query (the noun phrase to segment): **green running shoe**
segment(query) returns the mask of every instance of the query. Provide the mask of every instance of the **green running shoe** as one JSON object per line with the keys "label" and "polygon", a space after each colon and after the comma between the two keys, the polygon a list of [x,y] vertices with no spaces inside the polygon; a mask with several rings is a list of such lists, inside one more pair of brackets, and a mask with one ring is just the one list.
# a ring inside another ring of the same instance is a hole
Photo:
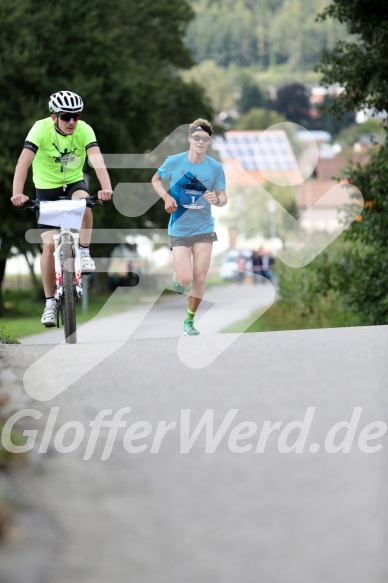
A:
{"label": "green running shoe", "polygon": [[185,319],[184,322],[183,327],[183,331],[184,335],[199,335],[200,333],[194,326],[194,321],[191,319]]}
{"label": "green running shoe", "polygon": [[185,292],[185,287],[180,285],[177,281],[174,273],[173,277],[172,278],[172,284],[174,289],[177,293],[182,294]]}

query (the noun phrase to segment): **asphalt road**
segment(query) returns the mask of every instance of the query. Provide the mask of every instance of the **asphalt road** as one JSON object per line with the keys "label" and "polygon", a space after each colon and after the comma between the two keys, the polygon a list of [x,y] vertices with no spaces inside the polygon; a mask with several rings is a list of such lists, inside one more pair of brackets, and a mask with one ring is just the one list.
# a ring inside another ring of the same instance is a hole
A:
{"label": "asphalt road", "polygon": [[[387,436],[385,432],[387,420],[388,327],[359,328],[236,335],[205,334],[195,338],[161,337],[102,342],[81,342],[79,346],[35,344],[3,347],[0,353],[4,367],[3,380],[14,393],[20,411],[33,408],[42,417],[24,419],[23,424],[39,432],[27,465],[14,473],[12,494],[25,502],[15,518],[14,536],[0,552],[0,583],[20,583],[233,583],[237,581],[276,583],[385,583],[388,579],[387,532]],[[113,427],[98,428],[99,421],[112,422]]]}

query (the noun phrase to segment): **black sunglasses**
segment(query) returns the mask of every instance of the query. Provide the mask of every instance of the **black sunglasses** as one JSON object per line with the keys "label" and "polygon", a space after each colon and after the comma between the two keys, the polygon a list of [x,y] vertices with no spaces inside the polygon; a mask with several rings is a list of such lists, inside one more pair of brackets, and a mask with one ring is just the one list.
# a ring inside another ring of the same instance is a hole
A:
{"label": "black sunglasses", "polygon": [[80,113],[61,113],[63,114],[58,114],[57,117],[63,121],[68,122],[72,120],[72,119],[76,122],[80,119],[81,115]]}
{"label": "black sunglasses", "polygon": [[205,143],[211,142],[212,140],[213,139],[209,136],[195,135],[191,135],[192,138],[197,142],[201,141]]}

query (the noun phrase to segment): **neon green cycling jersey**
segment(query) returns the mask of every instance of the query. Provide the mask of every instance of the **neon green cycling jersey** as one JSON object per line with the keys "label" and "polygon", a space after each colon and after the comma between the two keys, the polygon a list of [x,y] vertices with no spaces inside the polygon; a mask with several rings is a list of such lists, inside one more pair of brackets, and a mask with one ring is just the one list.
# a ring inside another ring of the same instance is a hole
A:
{"label": "neon green cycling jersey", "polygon": [[45,189],[54,188],[73,183],[83,179],[83,168],[86,157],[87,146],[97,145],[95,134],[91,126],[82,121],[78,121],[75,131],[72,135],[64,136],[55,130],[54,121],[49,117],[36,122],[27,135],[25,146],[36,153],[33,163],[33,180],[36,188]]}

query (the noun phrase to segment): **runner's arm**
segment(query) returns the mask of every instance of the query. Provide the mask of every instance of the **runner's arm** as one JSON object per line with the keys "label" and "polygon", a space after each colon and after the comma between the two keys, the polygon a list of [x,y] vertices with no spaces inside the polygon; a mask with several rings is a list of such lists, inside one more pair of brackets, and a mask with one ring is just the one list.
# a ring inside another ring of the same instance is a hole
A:
{"label": "runner's arm", "polygon": [[227,203],[227,195],[225,189],[217,189],[214,191],[206,191],[206,192],[204,196],[207,201],[211,204],[215,206],[221,207],[226,205]]}
{"label": "runner's arm", "polygon": [[98,193],[98,198],[101,200],[111,200],[113,192],[112,190],[110,178],[102,155],[99,146],[95,146],[89,147],[86,151],[88,159],[90,163],[94,169],[97,177],[100,183],[101,189]]}
{"label": "runner's arm", "polygon": [[176,210],[178,205],[176,201],[165,189],[162,183],[162,179],[157,171],[152,178],[151,182],[154,189],[157,194],[164,200],[165,204],[165,211],[169,213],[169,214],[173,214]]}
{"label": "runner's arm", "polygon": [[11,199],[12,203],[16,206],[20,206],[26,202],[30,198],[23,194],[25,184],[27,177],[28,171],[33,161],[35,156],[35,152],[29,149],[24,148],[18,160],[15,170],[14,178],[13,183],[13,193]]}

